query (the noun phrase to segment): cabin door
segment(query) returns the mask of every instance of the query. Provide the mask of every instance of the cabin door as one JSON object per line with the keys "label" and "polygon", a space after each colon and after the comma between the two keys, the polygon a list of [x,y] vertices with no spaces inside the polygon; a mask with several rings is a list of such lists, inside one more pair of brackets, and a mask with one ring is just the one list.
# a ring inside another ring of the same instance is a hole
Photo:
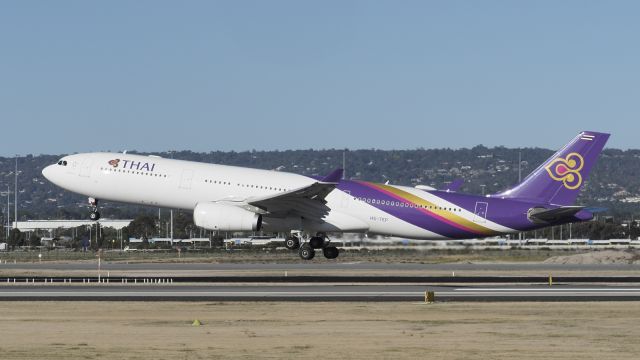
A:
{"label": "cabin door", "polygon": [[180,189],[184,189],[187,190],[191,189],[191,186],[193,178],[193,170],[183,170],[179,186]]}
{"label": "cabin door", "polygon": [[486,202],[476,202],[473,221],[477,223],[482,223],[486,222],[488,207],[488,203]]}

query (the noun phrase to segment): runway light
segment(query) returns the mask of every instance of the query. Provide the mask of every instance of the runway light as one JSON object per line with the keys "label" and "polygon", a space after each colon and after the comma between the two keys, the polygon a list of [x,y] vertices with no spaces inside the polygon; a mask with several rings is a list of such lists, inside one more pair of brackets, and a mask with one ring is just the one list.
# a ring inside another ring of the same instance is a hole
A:
{"label": "runway light", "polygon": [[425,303],[430,304],[435,302],[435,293],[432,291],[427,291],[429,290],[425,291]]}

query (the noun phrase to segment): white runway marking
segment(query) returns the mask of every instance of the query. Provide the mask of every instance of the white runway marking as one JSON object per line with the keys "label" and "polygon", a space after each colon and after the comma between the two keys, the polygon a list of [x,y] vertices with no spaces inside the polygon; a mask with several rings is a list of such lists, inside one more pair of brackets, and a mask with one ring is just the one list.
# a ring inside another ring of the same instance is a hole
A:
{"label": "white runway marking", "polygon": [[7,296],[22,296],[26,295],[33,296],[125,296],[129,295],[140,296],[302,296],[393,296],[400,295],[402,296],[423,295],[425,292],[324,292],[326,291],[310,292],[302,291],[298,292],[286,291],[243,291],[231,292],[227,291],[219,292],[215,291],[207,292],[182,292],[152,291],[148,292],[132,291],[119,291],[115,292],[99,291],[84,291],[80,292],[62,291],[47,291],[43,292],[35,291],[3,291],[0,295]]}

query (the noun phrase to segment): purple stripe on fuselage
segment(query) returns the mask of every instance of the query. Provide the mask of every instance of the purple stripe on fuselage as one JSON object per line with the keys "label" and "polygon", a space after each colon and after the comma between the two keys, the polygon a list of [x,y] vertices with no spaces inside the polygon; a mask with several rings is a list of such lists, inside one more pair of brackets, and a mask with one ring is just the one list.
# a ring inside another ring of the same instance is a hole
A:
{"label": "purple stripe on fuselage", "polygon": [[[484,202],[488,203],[487,220],[505,227],[519,231],[527,231],[546,227],[548,225],[532,223],[527,217],[527,212],[530,208],[541,206],[548,208],[558,207],[547,204],[517,200],[494,198],[475,195],[441,191],[425,191],[474,214],[478,202]],[[414,208],[390,206],[369,203],[373,206],[402,220],[429,231],[451,238],[470,238],[479,237],[475,233],[458,229],[428,216]],[[390,201],[400,201],[392,197],[356,181],[342,180],[337,187],[341,191],[349,192],[354,197]],[[317,181],[322,178],[314,177]]]}
{"label": "purple stripe on fuselage", "polygon": [[[393,193],[394,190],[400,193],[406,193],[407,195],[416,196],[410,193],[409,193],[404,190],[393,187],[387,185],[381,186],[372,183],[364,182],[360,182],[362,184],[391,197],[406,205],[405,208],[408,207],[428,216],[454,227],[465,232],[469,232],[479,236],[486,236],[493,231],[481,225],[475,224],[478,228],[474,229],[441,215],[434,211],[419,206],[410,199],[404,197],[400,194]],[[426,202],[432,203],[428,201],[419,197]],[[456,218],[463,219],[462,217],[456,216]],[[459,207],[454,205],[457,209]]]}
{"label": "purple stripe on fuselage", "polygon": [[[394,196],[389,195],[384,192],[358,182],[342,180],[338,186],[339,190],[350,192],[353,197],[380,200],[382,204],[372,203],[368,204],[411,224],[446,237],[455,238],[471,238],[483,236],[471,231],[464,230],[424,213],[418,208],[402,207],[383,205],[381,201],[400,201]],[[474,213],[478,203],[488,203],[487,220],[515,230],[524,231],[544,227],[538,224],[533,224],[527,217],[527,211],[531,208],[542,204],[513,200],[490,198],[480,196],[439,191],[429,191],[429,193],[470,212]]]}
{"label": "purple stripe on fuselage", "polygon": [[[401,202],[395,197],[387,194],[379,190],[357,182],[351,181],[341,181],[337,189],[348,192],[354,197],[376,200],[380,200],[380,204],[376,203],[367,203],[397,218],[429,231],[446,237],[455,238],[472,238],[480,236],[476,233],[464,230],[423,213],[418,208],[390,206],[386,204],[386,201]],[[404,201],[405,205],[411,202]],[[382,204],[383,200],[385,204]]]}
{"label": "purple stripe on fuselage", "polygon": [[530,208],[543,205],[549,206],[545,204],[541,204],[515,200],[505,199],[489,198],[481,196],[440,191],[430,191],[428,192],[469,211],[474,213],[478,203],[484,202],[488,204],[487,220],[514,230],[525,231],[543,227],[528,220],[527,213]]}

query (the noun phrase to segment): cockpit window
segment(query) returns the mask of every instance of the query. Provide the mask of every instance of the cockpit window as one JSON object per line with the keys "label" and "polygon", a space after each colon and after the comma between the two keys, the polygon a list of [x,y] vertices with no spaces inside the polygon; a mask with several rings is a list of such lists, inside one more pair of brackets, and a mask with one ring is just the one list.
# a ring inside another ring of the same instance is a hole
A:
{"label": "cockpit window", "polygon": [[63,166],[67,166],[67,161],[65,160],[61,160],[56,164]]}

